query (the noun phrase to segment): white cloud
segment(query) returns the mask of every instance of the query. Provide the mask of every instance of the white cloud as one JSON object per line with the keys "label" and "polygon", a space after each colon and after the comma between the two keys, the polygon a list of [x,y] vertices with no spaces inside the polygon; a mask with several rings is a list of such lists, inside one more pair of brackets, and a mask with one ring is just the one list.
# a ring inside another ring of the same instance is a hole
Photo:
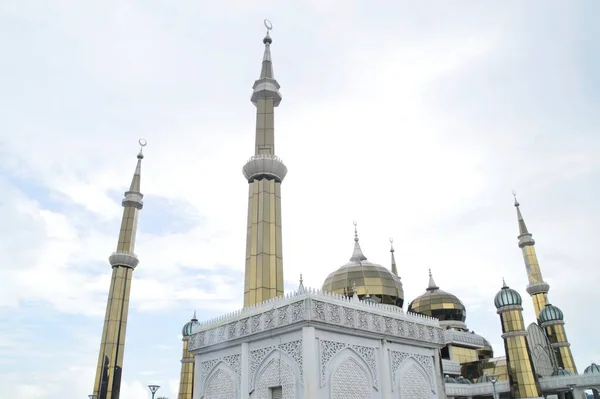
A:
{"label": "white cloud", "polygon": [[[351,257],[352,219],[358,219],[362,248],[370,260],[389,265],[388,238],[393,235],[407,302],[424,291],[430,267],[439,286],[461,297],[469,309],[467,323],[502,352],[499,323],[491,304],[503,276],[524,295],[526,318],[532,319],[521,255],[515,243],[516,223],[509,190],[517,188],[530,229],[534,232],[545,277],[552,286],[551,299],[568,314],[567,327],[579,367],[600,357],[593,333],[600,326],[590,315],[589,295],[597,278],[595,243],[600,216],[595,203],[599,140],[591,134],[598,117],[566,111],[562,98],[578,110],[594,110],[593,101],[583,95],[573,44],[574,31],[586,26],[558,24],[542,38],[526,17],[531,9],[426,7],[406,3],[382,8],[329,1],[305,10],[290,2],[275,7],[262,1],[275,25],[273,55],[284,98],[276,119],[277,151],[290,170],[283,187],[284,260],[287,286],[294,286],[302,272],[307,286],[319,287],[327,274]],[[247,192],[240,168],[252,152],[254,109],[248,100],[249,88],[259,72],[263,11],[239,1],[234,15],[225,7],[184,2],[159,10],[146,4],[113,2],[95,6],[63,1],[33,9],[20,3],[2,4],[2,12],[22,28],[6,46],[10,55],[1,70],[8,100],[0,101],[7,129],[0,133],[0,271],[0,312],[47,312],[78,321],[95,334],[69,332],[83,341],[85,356],[68,364],[58,353],[55,368],[43,370],[33,379],[20,372],[0,373],[0,383],[14,387],[9,396],[22,398],[83,397],[90,391],[110,274],[107,257],[115,248],[121,211],[118,197],[128,186],[134,168],[137,137],[147,138],[141,188],[145,195],[136,250],[141,262],[134,275],[123,398],[148,398],[146,378],[160,378],[161,394],[176,397],[181,343],[175,336],[195,308],[204,318],[236,309],[241,303]],[[155,215],[169,204],[178,208],[166,218],[185,218],[191,226],[182,232],[164,227]],[[1,330],[0,353],[24,344],[17,333]],[[147,358],[136,349],[147,345],[169,361]],[[37,348],[38,356],[52,356],[57,352]],[[552,25],[554,16],[546,15],[539,26]],[[551,48],[553,61],[539,68]],[[181,322],[168,318],[183,313]]]}

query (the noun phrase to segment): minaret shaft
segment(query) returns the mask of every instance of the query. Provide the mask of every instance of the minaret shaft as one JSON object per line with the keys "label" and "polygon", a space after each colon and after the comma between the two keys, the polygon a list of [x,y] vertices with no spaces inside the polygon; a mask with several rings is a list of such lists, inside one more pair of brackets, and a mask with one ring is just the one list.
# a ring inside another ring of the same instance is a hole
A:
{"label": "minaret shaft", "polygon": [[280,188],[281,184],[273,179],[253,180],[249,185],[249,205],[247,233],[244,306],[249,306],[283,294],[283,270],[282,247],[281,210],[281,199]]}
{"label": "minaret shaft", "polygon": [[522,308],[503,311],[499,311],[501,320],[508,368],[508,374],[511,391],[511,397],[516,398],[541,398],[541,390],[534,373],[534,369],[526,338],[526,332],[522,314]]}
{"label": "minaret shaft", "polygon": [[275,155],[274,133],[274,98],[260,98],[257,102],[256,127],[255,150],[255,155],[265,154]]}
{"label": "minaret shaft", "polygon": [[536,317],[538,317],[541,310],[545,307],[548,302],[548,290],[544,288],[548,285],[544,282],[534,245],[533,243],[527,245],[523,245],[521,248],[526,269],[529,284],[528,287],[539,287],[541,288],[540,292],[535,292],[530,294],[532,298]]}
{"label": "minaret shaft", "polygon": [[193,399],[193,389],[194,369],[195,365],[194,361],[194,357],[188,350],[189,341],[189,337],[183,337],[183,347],[181,363],[180,385],[179,390],[178,399]]}
{"label": "minaret shaft", "polygon": [[[140,152],[135,172],[129,190],[125,194],[122,204],[124,208],[117,246],[117,250],[109,258],[112,269],[112,273],[102,334],[93,393],[99,399],[119,399],[121,383],[131,284],[133,271],[139,261],[134,253],[138,215],[143,206],[143,196],[140,192],[140,177],[141,161],[144,155]],[[140,140],[141,146],[145,145],[145,141]]]}
{"label": "minaret shaft", "polygon": [[[256,107],[256,121],[255,154],[244,166],[243,173],[249,184],[247,236],[245,267],[244,306],[247,307],[284,294],[282,248],[281,199],[281,184],[287,173],[287,169],[283,163],[275,154],[274,119],[274,110],[280,103],[282,98],[279,92],[279,85],[274,76],[270,47],[273,42],[268,32],[263,41],[265,47],[260,76],[254,83],[251,101]],[[269,31],[273,27],[265,22]]]}

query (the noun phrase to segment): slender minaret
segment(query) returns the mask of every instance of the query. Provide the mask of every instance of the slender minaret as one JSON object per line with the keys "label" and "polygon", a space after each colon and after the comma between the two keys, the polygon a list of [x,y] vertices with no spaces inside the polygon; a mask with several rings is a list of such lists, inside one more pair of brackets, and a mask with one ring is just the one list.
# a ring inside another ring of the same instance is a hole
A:
{"label": "slender minaret", "polygon": [[398,273],[395,258],[394,253],[395,251],[393,245],[393,238],[391,238],[389,239],[390,243],[391,263],[391,271],[394,275],[398,276]]}
{"label": "slender minaret", "polygon": [[249,194],[244,296],[244,307],[252,305],[283,294],[282,234],[281,229],[281,184],[287,173],[287,168],[275,154],[274,143],[274,108],[278,106],[281,100],[280,87],[273,74],[270,47],[272,40],[269,33],[273,26],[266,20],[267,33],[263,41],[265,46],[260,77],[254,84],[251,100],[257,109],[255,145],[255,154],[244,166],[243,173],[249,184]]}
{"label": "slender minaret", "polygon": [[139,261],[134,252],[137,227],[138,213],[143,208],[143,196],[140,191],[141,169],[141,164],[143,157],[142,149],[146,144],[146,140],[140,139],[141,146],[135,171],[129,190],[125,192],[122,204],[124,208],[117,246],[117,250],[110,255],[109,262],[112,268],[112,274],[102,335],[93,393],[99,399],[119,399],[120,392],[129,302],[132,274]]}
{"label": "slender minaret", "polygon": [[194,333],[194,326],[199,325],[199,323],[196,317],[196,313],[195,310],[192,319],[183,326],[182,335],[183,346],[181,362],[180,386],[179,390],[178,399],[193,399],[193,383],[195,364],[194,359],[194,355],[189,352],[188,348],[190,336]]}
{"label": "slender minaret", "polygon": [[540,312],[548,302],[548,293],[550,286],[543,279],[535,249],[535,242],[531,234],[528,230],[520,210],[520,205],[517,199],[516,194],[513,190],[514,203],[517,213],[519,231],[518,240],[518,244],[522,251],[525,263],[529,283],[526,289],[532,298],[534,307],[536,319]]}
{"label": "slender minaret", "polygon": [[[521,212],[519,203],[513,190],[514,202],[515,208],[516,206],[519,229],[518,241],[524,257],[529,283],[526,289],[532,298],[536,317],[541,324],[540,317],[541,313],[549,303],[548,297],[548,293],[550,286],[543,279],[540,266],[537,257],[535,249],[535,242],[531,234],[528,230]],[[545,327],[546,333],[555,350],[557,356],[557,360],[560,366],[574,374],[577,374],[575,363],[571,352],[570,345],[567,340],[564,328],[564,323],[552,324]]]}
{"label": "slender minaret", "polygon": [[541,327],[546,331],[549,341],[557,356],[558,366],[568,371],[572,374],[576,375],[577,371],[564,325],[565,325],[563,312],[559,308],[548,303],[542,310],[539,315],[539,322]]}
{"label": "slender minaret", "polygon": [[518,292],[509,288],[503,280],[503,285],[500,291],[495,296],[494,303],[501,320],[502,330],[502,337],[504,341],[507,364],[507,368],[510,386],[511,398],[519,399],[524,398],[541,398],[541,390],[538,381],[534,372],[534,368],[529,347],[526,338],[527,334],[522,313],[522,298]]}

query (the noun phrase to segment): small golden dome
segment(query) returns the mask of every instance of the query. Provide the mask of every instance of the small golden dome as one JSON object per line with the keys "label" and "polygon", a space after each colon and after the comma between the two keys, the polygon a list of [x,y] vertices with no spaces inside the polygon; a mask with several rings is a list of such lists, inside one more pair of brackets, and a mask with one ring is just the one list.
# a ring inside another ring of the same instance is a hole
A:
{"label": "small golden dome", "polygon": [[408,311],[434,317],[442,321],[448,321],[452,320],[457,321],[464,322],[466,318],[466,309],[463,303],[455,296],[439,289],[433,280],[431,270],[429,273],[429,285],[425,293],[415,299],[409,304]]}
{"label": "small golden dome", "polygon": [[402,307],[404,298],[404,294],[401,279],[392,273],[386,268],[380,265],[368,262],[360,247],[358,236],[355,228],[355,242],[354,251],[350,261],[329,275],[326,279],[322,287],[323,291],[332,292],[331,293],[352,295],[355,289],[359,298],[369,295],[371,299],[379,303],[394,305]]}

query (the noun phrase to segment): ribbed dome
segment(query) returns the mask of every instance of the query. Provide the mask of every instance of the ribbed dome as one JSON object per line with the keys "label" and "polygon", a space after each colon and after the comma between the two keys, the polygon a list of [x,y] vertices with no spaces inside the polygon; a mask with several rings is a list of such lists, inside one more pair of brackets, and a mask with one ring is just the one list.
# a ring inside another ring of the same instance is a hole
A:
{"label": "ribbed dome", "polygon": [[469,380],[461,376],[459,376],[456,380],[457,383],[464,384],[471,384],[473,383]]}
{"label": "ribbed dome", "polygon": [[592,363],[591,365],[587,367],[584,371],[584,374],[600,374],[600,365],[599,367],[596,363]]}
{"label": "ribbed dome", "polygon": [[182,333],[183,337],[188,337],[192,335],[193,333],[193,327],[200,324],[196,318],[196,315],[194,311],[194,315],[192,319],[184,325],[182,329]]}
{"label": "ribbed dome", "polygon": [[539,318],[540,323],[543,323],[555,321],[562,321],[564,318],[563,312],[559,308],[554,306],[550,304],[546,304],[540,313],[538,318]]}
{"label": "ribbed dome", "polygon": [[476,381],[476,383],[492,383],[492,378],[487,374],[482,374]]}
{"label": "ribbed dome", "polygon": [[567,376],[572,375],[569,371],[564,369],[560,367],[556,370],[556,371],[552,373],[552,376]]}
{"label": "ribbed dome", "polygon": [[402,284],[400,278],[381,265],[369,262],[366,257],[362,252],[357,235],[355,231],[355,241],[354,250],[349,262],[330,274],[323,283],[322,290],[334,293],[352,295],[354,288],[361,299],[368,294],[372,301],[402,307],[404,299],[404,294]]}
{"label": "ribbed dome", "polygon": [[505,284],[504,284],[501,290],[495,295],[494,303],[497,309],[508,306],[518,306],[522,305],[522,298],[518,292],[510,288]]}
{"label": "ribbed dome", "polygon": [[466,309],[463,303],[454,295],[439,289],[433,279],[430,270],[429,279],[429,285],[425,293],[413,300],[408,307],[408,311],[437,318],[441,321],[445,321],[452,320],[464,322],[466,318]]}
{"label": "ribbed dome", "polygon": [[493,349],[489,341],[483,337],[482,337],[484,341],[484,344],[483,348],[477,350],[478,357],[480,360],[485,359],[493,358]]}
{"label": "ribbed dome", "polygon": [[444,382],[447,383],[455,383],[457,382],[456,379],[453,378],[448,375],[446,375],[444,379]]}

